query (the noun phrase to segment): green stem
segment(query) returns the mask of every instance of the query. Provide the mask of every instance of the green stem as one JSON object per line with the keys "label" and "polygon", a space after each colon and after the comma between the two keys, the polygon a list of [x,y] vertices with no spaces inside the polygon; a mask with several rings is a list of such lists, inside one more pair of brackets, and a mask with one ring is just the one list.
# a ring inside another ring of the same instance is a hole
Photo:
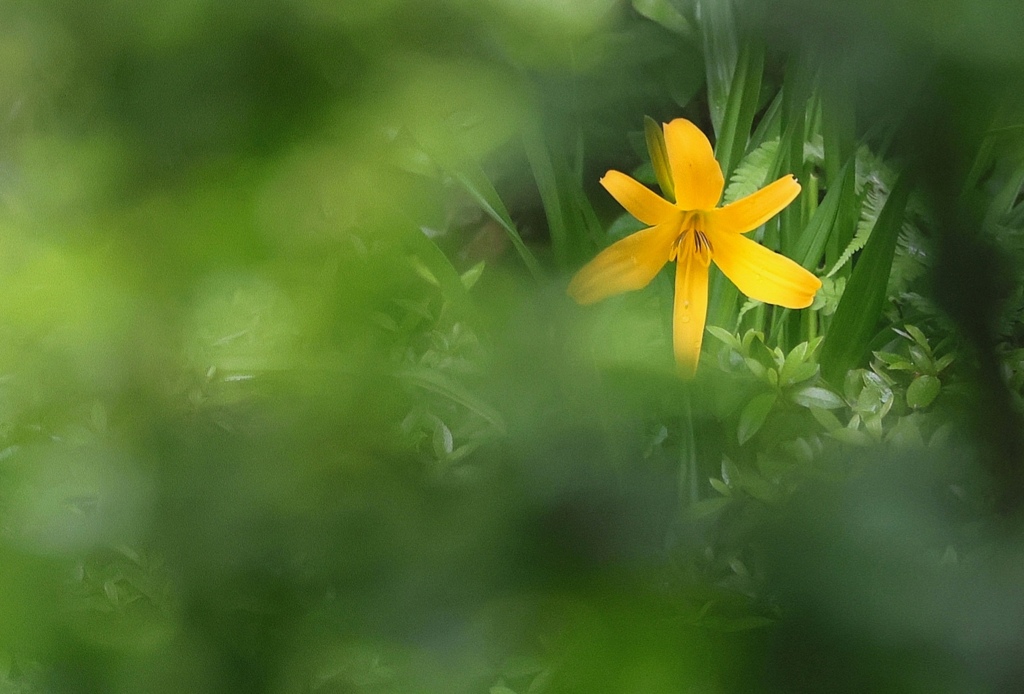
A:
{"label": "green stem", "polygon": [[698,500],[698,475],[691,398],[689,388],[683,395],[683,411],[681,419],[680,442],[680,462],[678,485],[680,508],[684,509],[692,507]]}

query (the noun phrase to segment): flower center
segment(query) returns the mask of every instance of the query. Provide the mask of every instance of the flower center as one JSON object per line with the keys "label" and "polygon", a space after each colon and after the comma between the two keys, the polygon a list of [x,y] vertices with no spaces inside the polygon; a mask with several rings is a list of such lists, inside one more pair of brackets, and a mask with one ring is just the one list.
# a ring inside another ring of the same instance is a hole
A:
{"label": "flower center", "polygon": [[702,219],[699,212],[693,211],[685,213],[680,226],[680,232],[673,246],[670,256],[670,260],[679,260],[684,253],[691,252],[695,254],[699,261],[706,267],[710,264],[713,253],[713,247],[702,227]]}

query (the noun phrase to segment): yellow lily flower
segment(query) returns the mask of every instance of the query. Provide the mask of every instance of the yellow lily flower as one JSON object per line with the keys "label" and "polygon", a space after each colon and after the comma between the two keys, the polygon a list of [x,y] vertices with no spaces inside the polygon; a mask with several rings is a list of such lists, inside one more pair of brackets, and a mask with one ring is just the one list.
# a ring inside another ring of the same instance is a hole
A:
{"label": "yellow lily flower", "polygon": [[650,226],[607,247],[577,273],[568,286],[568,294],[580,304],[590,304],[616,294],[644,288],[670,259],[677,261],[673,318],[673,340],[675,357],[683,376],[692,377],[696,370],[706,321],[709,265],[712,261],[743,293],[753,299],[794,309],[809,307],[821,283],[819,279],[792,260],[770,250],[742,235],[759,227],[795,200],[802,187],[790,174],[746,197],[722,207],[717,207],[724,188],[724,177],[706,135],[687,119],[677,119],[664,125],[664,140],[676,201],[671,203],[627,175],[611,169],[599,182],[629,213]]}

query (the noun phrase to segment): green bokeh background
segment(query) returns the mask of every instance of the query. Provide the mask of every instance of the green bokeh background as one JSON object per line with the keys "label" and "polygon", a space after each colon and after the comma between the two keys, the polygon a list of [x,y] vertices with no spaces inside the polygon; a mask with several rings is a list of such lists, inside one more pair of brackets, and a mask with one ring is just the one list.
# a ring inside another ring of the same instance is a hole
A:
{"label": "green bokeh background", "polygon": [[[1007,203],[1017,214],[991,234],[990,201],[1023,170],[1024,13],[1013,0],[878,2],[675,0],[373,0],[6,1],[0,5],[0,692],[532,693],[561,692],[1014,692],[1024,681],[1024,604],[1022,368],[1020,181]],[[805,419],[773,414],[754,443],[799,439],[815,450],[787,490],[723,505],[708,482],[739,455],[733,416],[756,391],[715,369],[717,344],[708,336],[707,372],[692,389],[673,375],[663,290],[613,300],[611,311],[582,311],[563,295],[570,273],[594,254],[621,211],[596,183],[608,167],[631,171],[644,164],[642,118],[687,117],[715,133],[714,62],[750,44],[766,45],[764,101],[803,64],[823,72],[817,87],[845,99],[855,136],[900,164],[932,212],[930,263],[918,290],[939,316],[928,338],[956,340],[958,375],[926,429],[946,436],[929,447],[819,445]],[[537,268],[532,273],[500,224],[484,212],[469,180],[492,182]],[[686,451],[690,420],[700,508],[680,501],[680,451]],[[548,218],[553,204],[577,211],[579,195],[590,202],[559,242]],[[985,147],[995,157],[978,176],[971,167]],[[540,146],[559,184],[545,183]]]}

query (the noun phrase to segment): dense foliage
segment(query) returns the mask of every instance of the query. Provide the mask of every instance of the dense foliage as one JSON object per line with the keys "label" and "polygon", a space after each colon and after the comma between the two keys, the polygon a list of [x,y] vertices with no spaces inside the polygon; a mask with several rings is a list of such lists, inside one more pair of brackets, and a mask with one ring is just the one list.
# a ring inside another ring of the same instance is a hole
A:
{"label": "dense foliage", "polygon": [[[1024,14],[1013,0],[926,2],[767,0],[415,0],[250,2],[14,0],[0,5],[0,692],[283,692],[555,694],[565,692],[1014,692],[1024,678]],[[790,172],[803,184],[799,199],[752,235],[823,279],[813,306],[799,312],[746,300],[721,274],[713,274],[707,332],[695,380],[678,378],[671,350],[672,275],[667,269],[645,289],[580,308],[564,294],[570,276],[609,243],[641,228],[597,183],[612,168],[658,189],[644,118],[693,120],[713,141],[731,202]]]}

